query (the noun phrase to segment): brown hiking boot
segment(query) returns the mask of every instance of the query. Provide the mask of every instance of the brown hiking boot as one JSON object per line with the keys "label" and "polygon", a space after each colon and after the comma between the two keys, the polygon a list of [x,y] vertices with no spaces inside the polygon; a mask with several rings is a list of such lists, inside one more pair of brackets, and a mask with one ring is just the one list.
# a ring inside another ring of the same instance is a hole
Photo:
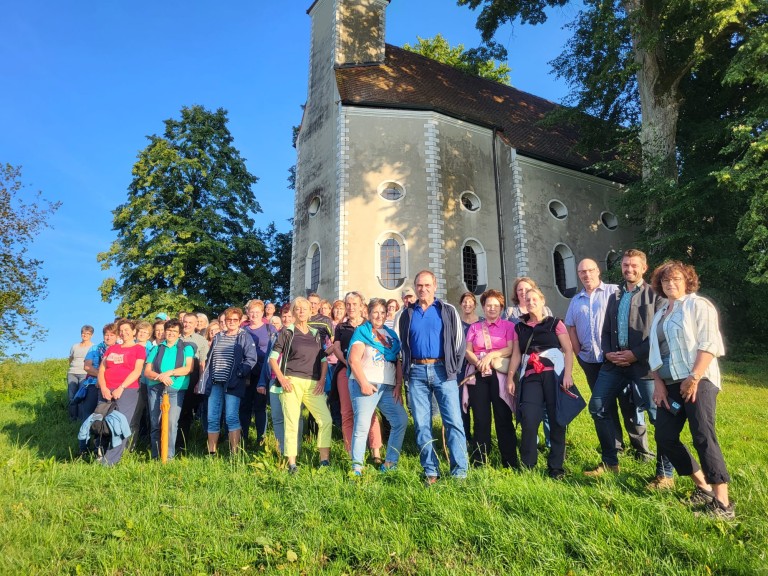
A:
{"label": "brown hiking boot", "polygon": [[599,477],[609,472],[616,474],[620,473],[620,469],[619,465],[609,465],[604,463],[600,463],[597,467],[591,470],[585,470],[584,474],[589,477]]}
{"label": "brown hiking boot", "polygon": [[649,490],[666,490],[674,488],[675,483],[673,478],[661,476],[658,476],[652,480],[646,487]]}

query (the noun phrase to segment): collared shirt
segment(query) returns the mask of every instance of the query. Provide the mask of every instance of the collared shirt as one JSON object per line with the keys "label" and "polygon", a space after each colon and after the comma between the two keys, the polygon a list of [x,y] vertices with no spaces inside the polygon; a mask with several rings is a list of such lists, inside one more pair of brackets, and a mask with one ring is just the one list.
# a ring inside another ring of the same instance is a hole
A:
{"label": "collared shirt", "polygon": [[440,312],[437,306],[437,299],[425,311],[417,301],[414,308],[409,330],[409,339],[412,357],[414,359],[444,359],[444,347],[442,334],[443,324]]}
{"label": "collared shirt", "polygon": [[590,294],[584,289],[573,297],[569,305],[564,322],[567,327],[575,326],[581,349],[577,352],[580,359],[588,363],[599,363],[603,361],[603,353],[601,347],[601,332],[608,300],[610,296],[616,292],[618,285],[612,284],[606,284],[601,281],[598,287]]}
{"label": "collared shirt", "polygon": [[717,358],[724,355],[724,347],[719,328],[718,314],[714,306],[708,300],[694,293],[687,294],[673,303],[673,311],[664,319],[664,315],[670,303],[665,303],[655,316],[650,337],[650,354],[649,359],[652,370],[659,370],[663,361],[658,341],[657,326],[661,324],[669,351],[669,367],[674,380],[682,380],[688,377],[693,369],[698,351],[709,352],[715,357],[702,376],[708,379],[717,387],[721,388],[721,380]]}
{"label": "collared shirt", "polygon": [[643,280],[641,280],[632,291],[627,291],[626,284],[622,284],[621,289],[621,294],[618,305],[617,319],[618,337],[618,343],[620,348],[624,349],[628,347],[629,320],[632,296],[640,290],[643,284]]}
{"label": "collared shirt", "polygon": [[[471,344],[473,352],[476,353],[483,351],[488,352],[500,350],[506,347],[509,342],[517,340],[517,336],[514,328],[514,324],[510,321],[499,318],[494,322],[489,322],[486,320],[473,323],[468,329],[466,338],[467,344]],[[483,327],[484,323],[488,328],[488,331],[491,342],[491,349],[486,349]]]}
{"label": "collared shirt", "polygon": [[[177,364],[177,348],[184,345],[183,356],[185,363],[188,358],[194,358],[194,352],[192,347],[179,338],[173,346],[168,346],[166,340],[152,348],[147,357],[147,363],[152,365],[161,347],[165,348],[160,364],[160,373],[172,370],[179,367]],[[190,374],[182,376],[171,376],[172,385],[171,388],[178,390],[185,390],[189,387],[190,379]],[[148,386],[153,386],[159,382],[154,381],[147,381]]]}

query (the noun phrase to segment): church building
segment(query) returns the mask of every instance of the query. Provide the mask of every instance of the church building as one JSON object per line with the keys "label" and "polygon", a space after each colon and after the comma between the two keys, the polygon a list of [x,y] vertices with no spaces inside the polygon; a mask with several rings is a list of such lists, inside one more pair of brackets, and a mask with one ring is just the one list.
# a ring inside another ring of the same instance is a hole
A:
{"label": "church building", "polygon": [[632,240],[632,230],[621,227],[614,212],[622,185],[587,171],[600,156],[578,152],[579,135],[573,128],[543,125],[540,121],[558,105],[539,97],[481,78],[385,43],[386,0],[316,0],[307,11],[312,20],[308,96],[298,138],[291,291],[293,296],[316,292],[328,299],[341,298],[349,290],[359,290],[365,297],[400,298],[402,288],[412,286],[416,272],[431,269],[438,278],[437,296],[455,304],[466,290],[480,295],[487,287],[502,290],[508,300],[515,277],[530,276],[540,285],[554,313],[562,317],[570,299],[580,287],[576,272],[579,259],[593,257],[603,270],[612,265]]}

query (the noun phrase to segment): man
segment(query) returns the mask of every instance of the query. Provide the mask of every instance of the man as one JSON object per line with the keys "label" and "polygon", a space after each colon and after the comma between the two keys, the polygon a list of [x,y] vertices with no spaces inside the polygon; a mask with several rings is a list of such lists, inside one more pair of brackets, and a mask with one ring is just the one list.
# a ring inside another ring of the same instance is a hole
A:
{"label": "man", "polygon": [[181,342],[193,344],[195,350],[193,367],[190,373],[190,380],[188,389],[184,396],[179,421],[179,429],[181,433],[177,435],[176,450],[181,451],[185,449],[195,412],[205,400],[205,394],[195,394],[194,390],[203,374],[209,347],[207,339],[197,332],[199,324],[198,316],[193,313],[186,313],[183,318]]}
{"label": "man", "polygon": [[[599,372],[604,360],[601,344],[601,333],[608,300],[620,287],[615,284],[606,284],[600,280],[600,269],[593,259],[584,259],[578,264],[577,272],[584,289],[571,299],[565,318],[565,324],[578,362],[585,374],[589,389],[593,391]],[[623,435],[618,413],[620,407],[624,420],[624,425],[630,438],[630,442],[638,454],[642,456],[649,454],[646,428],[637,423],[637,411],[624,393],[618,395],[618,408],[616,403],[610,405],[607,409],[615,427],[616,447],[618,451],[623,450]]]}
{"label": "man", "polygon": [[[649,350],[649,330],[656,311],[664,304],[665,300],[654,293],[650,285],[644,282],[643,277],[648,268],[645,253],[631,248],[624,253],[621,264],[624,281],[617,292],[611,295],[608,300],[601,335],[601,345],[605,361],[599,372],[589,405],[590,412],[593,417],[597,434],[601,445],[602,461],[594,470],[584,472],[589,476],[599,476],[608,471],[619,473],[619,465],[616,446],[616,430],[609,411],[628,381],[631,383],[633,396],[638,410],[647,410],[653,424],[655,420],[656,406],[652,400],[654,385],[648,362]],[[657,458],[656,480],[648,487],[661,488],[672,486],[672,467],[668,460],[659,454]]]}
{"label": "man", "polygon": [[333,333],[332,322],[330,318],[321,314],[319,311],[320,305],[322,300],[319,295],[315,293],[311,293],[307,299],[309,300],[311,308],[311,316],[308,324],[320,332],[325,347],[330,344],[333,338]]}
{"label": "man", "polygon": [[205,338],[207,329],[209,322],[207,315],[199,311],[196,315],[198,322],[196,332]]}
{"label": "man", "polygon": [[412,414],[416,431],[416,441],[420,451],[420,459],[428,486],[435,483],[439,477],[439,465],[432,435],[432,422],[430,406],[431,394],[435,394],[447,436],[451,475],[456,478],[464,478],[467,474],[467,461],[466,440],[462,422],[458,391],[457,378],[464,357],[466,344],[459,313],[452,305],[435,298],[436,277],[430,270],[423,270],[417,274],[414,283],[418,300],[403,310],[396,325],[402,343],[403,375],[409,382]]}
{"label": "man", "polygon": [[401,293],[402,309],[406,308],[412,304],[416,301],[416,296],[414,290],[410,287],[406,287]]}

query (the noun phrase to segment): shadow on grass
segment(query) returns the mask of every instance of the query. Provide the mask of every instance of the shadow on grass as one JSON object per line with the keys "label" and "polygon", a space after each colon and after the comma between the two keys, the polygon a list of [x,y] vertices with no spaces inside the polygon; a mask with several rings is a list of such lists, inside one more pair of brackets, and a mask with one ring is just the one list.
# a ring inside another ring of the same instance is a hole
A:
{"label": "shadow on grass", "polygon": [[35,456],[41,459],[48,459],[52,457],[60,461],[68,461],[76,458],[79,452],[78,447],[77,434],[79,430],[79,422],[71,422],[66,407],[66,391],[51,389],[45,391],[38,403],[24,400],[11,403],[10,408],[17,413],[13,420],[4,424],[2,430],[10,441],[33,451]]}

